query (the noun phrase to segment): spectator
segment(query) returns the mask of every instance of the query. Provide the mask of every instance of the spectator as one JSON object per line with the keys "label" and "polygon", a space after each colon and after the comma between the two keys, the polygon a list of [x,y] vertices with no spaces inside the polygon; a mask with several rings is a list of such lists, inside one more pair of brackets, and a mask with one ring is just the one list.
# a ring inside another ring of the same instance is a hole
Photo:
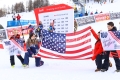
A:
{"label": "spectator", "polygon": [[102,11],[99,13],[104,13]]}
{"label": "spectator", "polygon": [[90,15],[93,15],[93,12],[91,12]]}
{"label": "spectator", "polygon": [[15,12],[12,17],[14,22],[16,19]]}
{"label": "spectator", "polygon": [[98,11],[96,10],[95,14],[98,14]]}
{"label": "spectator", "polygon": [[88,16],[88,12],[86,10],[85,16]]}
{"label": "spectator", "polygon": [[82,11],[79,15],[79,17],[83,17],[83,14]]}
{"label": "spectator", "polygon": [[21,18],[22,17],[18,14],[16,18],[17,18],[18,22]]}

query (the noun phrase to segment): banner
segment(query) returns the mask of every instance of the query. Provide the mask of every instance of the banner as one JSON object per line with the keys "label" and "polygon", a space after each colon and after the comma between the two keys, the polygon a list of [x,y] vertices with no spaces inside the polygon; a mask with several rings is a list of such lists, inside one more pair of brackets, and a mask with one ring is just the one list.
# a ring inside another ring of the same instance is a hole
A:
{"label": "banner", "polygon": [[0,40],[7,39],[7,35],[5,30],[1,29],[0,30]]}
{"label": "banner", "polygon": [[78,26],[87,25],[85,24],[95,23],[95,21],[94,16],[89,16],[85,17],[81,17],[77,18],[76,19]]}
{"label": "banner", "polygon": [[104,14],[100,14],[94,15],[96,22],[105,21],[106,20],[110,20],[110,14],[108,13],[102,13]]}
{"label": "banner", "polygon": [[111,31],[107,32],[101,32],[100,34],[100,38],[102,43],[103,49],[107,51],[110,50],[120,50],[120,31]]}
{"label": "banner", "polygon": [[120,19],[120,12],[115,12],[117,13],[110,13],[110,18],[111,20],[116,19]]}
{"label": "banner", "polygon": [[51,22],[53,22],[54,19],[54,25],[56,34],[57,33],[73,33],[74,31],[74,9],[70,6],[63,4],[57,4],[59,5],[54,5],[41,8],[38,8],[34,10],[36,18],[37,23],[38,25],[40,20],[43,24],[44,26],[45,31],[46,29],[47,31],[49,27]]}
{"label": "banner", "polygon": [[17,20],[13,21],[7,21],[7,27],[15,27],[23,25],[22,26],[24,25],[28,25],[29,23],[34,24],[36,24],[36,20],[22,20],[18,21]]}
{"label": "banner", "polygon": [[[9,28],[7,30],[8,39],[9,38],[12,36],[14,31],[17,30],[18,34],[22,35],[22,29],[25,29],[29,26],[23,26],[21,29],[21,27]],[[29,30],[23,30],[23,34],[26,35],[29,33]]]}
{"label": "banner", "polygon": [[8,39],[4,40],[3,41],[4,49],[6,49],[6,53],[7,52],[11,55],[16,55],[24,53],[21,49],[17,46],[10,40],[6,40]]}

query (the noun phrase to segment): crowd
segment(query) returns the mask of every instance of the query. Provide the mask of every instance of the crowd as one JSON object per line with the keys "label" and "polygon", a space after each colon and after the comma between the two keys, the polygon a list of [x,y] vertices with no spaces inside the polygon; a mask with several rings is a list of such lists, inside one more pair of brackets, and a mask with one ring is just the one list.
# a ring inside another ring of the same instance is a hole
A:
{"label": "crowd", "polygon": [[22,19],[20,18],[22,17],[18,14],[16,17],[15,13],[12,15],[13,21],[18,20]]}
{"label": "crowd", "polygon": [[81,17],[91,15],[103,13],[101,10],[99,13],[97,9],[95,12],[91,11],[92,12],[86,11],[84,12],[86,13],[83,13],[76,8],[78,7],[75,7],[74,10],[74,16],[77,17]]}

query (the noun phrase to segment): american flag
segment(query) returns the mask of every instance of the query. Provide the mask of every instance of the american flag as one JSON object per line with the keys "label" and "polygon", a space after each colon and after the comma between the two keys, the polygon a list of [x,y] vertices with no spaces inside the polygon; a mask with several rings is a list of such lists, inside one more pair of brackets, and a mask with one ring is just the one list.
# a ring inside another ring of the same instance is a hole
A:
{"label": "american flag", "polygon": [[109,32],[114,39],[119,43],[120,43],[120,31],[109,31]]}
{"label": "american flag", "polygon": [[43,36],[42,43],[40,49],[39,56],[46,58],[57,59],[63,59],[78,60],[90,59],[92,56],[91,38],[91,36],[90,27],[86,27],[88,28],[85,28],[77,32],[73,33],[62,34],[60,33],[53,33],[46,31],[48,30],[43,30]]}

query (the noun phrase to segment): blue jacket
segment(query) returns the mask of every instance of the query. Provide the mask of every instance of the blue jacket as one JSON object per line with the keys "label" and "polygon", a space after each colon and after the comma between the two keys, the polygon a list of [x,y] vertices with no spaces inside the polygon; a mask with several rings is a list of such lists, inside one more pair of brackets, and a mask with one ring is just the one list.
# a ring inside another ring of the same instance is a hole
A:
{"label": "blue jacket", "polygon": [[43,29],[43,25],[42,24],[37,27],[42,30]]}
{"label": "blue jacket", "polygon": [[98,14],[98,12],[95,12],[95,14]]}
{"label": "blue jacket", "polygon": [[48,30],[53,32],[55,29],[55,27],[54,29],[51,25],[49,28],[50,29]]}
{"label": "blue jacket", "polygon": [[79,17],[83,17],[83,13],[81,13],[80,12]]}
{"label": "blue jacket", "polygon": [[36,47],[35,45],[27,46],[29,45],[26,46],[27,48],[28,53],[32,55],[33,53],[35,56],[36,52],[37,54]]}

